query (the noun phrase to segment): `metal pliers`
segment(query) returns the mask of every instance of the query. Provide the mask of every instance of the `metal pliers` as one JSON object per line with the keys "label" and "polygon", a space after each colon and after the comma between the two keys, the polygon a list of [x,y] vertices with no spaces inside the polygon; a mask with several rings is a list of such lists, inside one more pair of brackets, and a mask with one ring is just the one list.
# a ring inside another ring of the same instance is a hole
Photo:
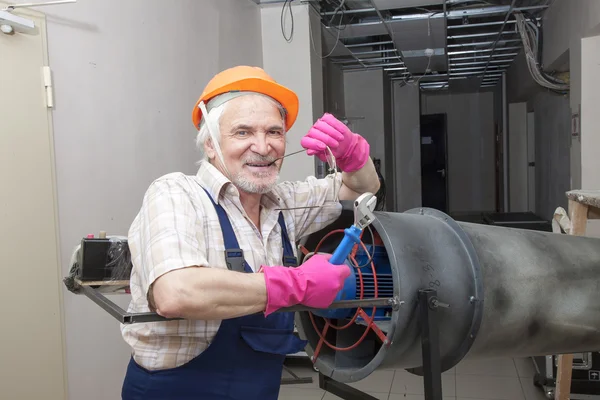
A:
{"label": "metal pliers", "polygon": [[372,223],[376,218],[373,212],[376,206],[377,198],[371,193],[367,192],[358,197],[354,203],[354,224],[350,227],[344,230],[345,235],[341,242],[334,252],[329,262],[336,265],[340,265],[344,263],[346,259],[352,250],[352,247],[360,242],[360,235],[364,229]]}

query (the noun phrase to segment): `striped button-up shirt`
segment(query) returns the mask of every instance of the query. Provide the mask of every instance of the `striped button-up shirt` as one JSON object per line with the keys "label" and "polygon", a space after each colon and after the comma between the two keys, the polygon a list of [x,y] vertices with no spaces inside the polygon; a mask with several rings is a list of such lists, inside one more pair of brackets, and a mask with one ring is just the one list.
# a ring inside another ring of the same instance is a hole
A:
{"label": "striped button-up shirt", "polygon": [[[195,176],[174,173],[163,176],[153,182],[145,194],[140,211],[132,223],[128,235],[133,267],[130,280],[132,300],[128,309],[131,312],[150,312],[147,298],[149,287],[160,276],[170,271],[192,266],[203,266],[215,268],[226,268],[224,256],[224,242],[217,214],[205,190],[227,212],[240,246],[249,265],[255,272],[263,265],[281,265],[283,250],[280,227],[277,221],[281,209],[313,207],[282,211],[292,244],[301,237],[319,230],[334,221],[341,214],[341,206],[334,197],[341,184],[341,174],[327,176],[324,180],[309,176],[305,181],[280,183],[270,192],[262,196],[260,217],[261,227],[256,227],[249,219],[242,206],[237,188],[222,174],[208,162],[204,161]],[[177,367],[198,356],[210,343],[219,329],[220,320],[175,320],[125,325],[121,327],[123,337],[132,348],[134,360],[145,369],[153,370]]]}

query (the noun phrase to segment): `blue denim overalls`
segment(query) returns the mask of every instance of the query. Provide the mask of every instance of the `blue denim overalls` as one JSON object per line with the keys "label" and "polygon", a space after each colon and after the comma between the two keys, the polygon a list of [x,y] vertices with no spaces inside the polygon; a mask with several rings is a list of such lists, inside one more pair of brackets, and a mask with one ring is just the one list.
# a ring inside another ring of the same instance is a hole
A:
{"label": "blue denim overalls", "polygon": [[[306,343],[293,334],[294,324],[294,313],[274,313],[266,317],[261,313],[231,319],[223,320],[213,341],[206,350],[197,357],[182,366],[167,370],[149,371],[139,366],[132,358],[129,363],[122,391],[122,400],[277,400],[279,392],[283,363],[287,354],[292,354],[303,350]],[[224,209],[207,193],[218,213],[226,249],[226,258],[229,269],[254,273],[244,259],[232,227]],[[278,222],[281,228],[284,251],[282,261],[285,266],[297,265],[292,246],[288,236],[283,216],[280,211]]]}

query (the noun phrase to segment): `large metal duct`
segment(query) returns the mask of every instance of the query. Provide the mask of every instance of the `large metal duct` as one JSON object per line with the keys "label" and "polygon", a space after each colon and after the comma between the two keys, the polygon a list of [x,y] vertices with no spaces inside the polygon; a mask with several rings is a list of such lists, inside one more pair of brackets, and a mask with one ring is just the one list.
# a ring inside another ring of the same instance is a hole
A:
{"label": "large metal duct", "polygon": [[[417,295],[420,289],[433,288],[437,290],[439,301],[448,304],[448,308],[438,308],[439,346],[443,371],[450,369],[465,358],[519,357],[592,351],[600,348],[600,239],[458,222],[438,211],[429,209],[416,209],[401,213],[378,212],[372,227],[381,238],[392,270],[393,294],[404,303],[395,310],[389,309],[389,318],[378,321],[378,325],[387,335],[384,342],[371,331],[355,349],[337,352],[326,345],[321,346],[315,365],[323,374],[337,381],[346,383],[361,380],[380,367],[405,368],[422,375],[421,337]],[[354,323],[347,329],[329,330],[326,337],[333,346],[346,347],[357,342],[365,330],[364,324]],[[311,357],[320,339],[307,311],[297,313],[296,324],[301,337],[309,341],[308,353]],[[352,211],[346,210],[332,226],[309,237],[305,244],[310,251],[332,229],[350,226],[353,219]],[[319,251],[332,252],[342,236],[332,236],[325,240]],[[313,315],[316,327],[320,332],[325,320]],[[366,231],[362,239],[368,240],[370,234]],[[337,325],[343,325],[346,321],[338,320]]]}

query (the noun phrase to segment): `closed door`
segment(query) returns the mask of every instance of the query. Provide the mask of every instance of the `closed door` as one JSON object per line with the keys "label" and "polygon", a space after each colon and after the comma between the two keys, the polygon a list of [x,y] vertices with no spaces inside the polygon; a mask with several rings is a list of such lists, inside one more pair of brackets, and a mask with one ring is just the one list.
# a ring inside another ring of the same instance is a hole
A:
{"label": "closed door", "polygon": [[446,114],[421,115],[421,150],[422,206],[436,209],[444,212],[448,212],[447,178],[447,163]]}
{"label": "closed door", "polygon": [[[0,399],[29,399],[61,400],[66,398],[63,343],[63,331],[60,283],[53,149],[51,130],[50,111],[47,106],[43,72],[47,59],[45,22],[42,14],[20,10],[13,12],[35,22],[36,30],[28,34],[18,33],[11,35],[0,33],[0,272],[0,303],[2,320],[0,332]],[[6,3],[0,2],[0,9],[6,8]]]}

